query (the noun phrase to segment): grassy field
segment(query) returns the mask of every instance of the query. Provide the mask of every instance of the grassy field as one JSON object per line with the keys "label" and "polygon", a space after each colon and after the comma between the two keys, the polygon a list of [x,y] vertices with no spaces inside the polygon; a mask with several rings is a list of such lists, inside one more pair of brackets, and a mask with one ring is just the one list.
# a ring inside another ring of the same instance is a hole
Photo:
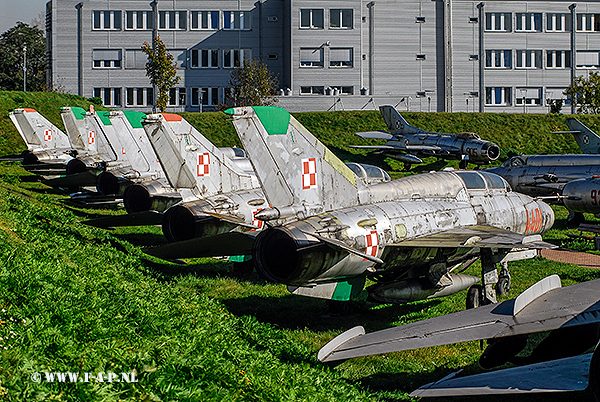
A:
{"label": "grassy field", "polygon": [[[328,317],[324,302],[289,295],[284,286],[266,283],[255,274],[243,277],[234,273],[230,262],[216,259],[189,260],[187,264],[172,264],[146,257],[141,251],[143,247],[164,242],[160,229],[153,227],[104,231],[80,224],[82,220],[119,211],[83,209],[65,202],[66,197],[33,180],[18,164],[0,162],[0,400],[13,401],[335,401],[406,401],[411,390],[465,366],[467,372],[478,372],[479,342],[475,342],[355,359],[330,369],[315,360],[318,349],[340,332],[359,324],[372,331],[437,316],[464,308],[465,292],[445,298],[402,305],[377,305],[366,302],[356,304],[357,315],[341,318]],[[297,117],[325,141],[350,158],[363,159],[342,149],[343,141],[356,140],[351,132],[382,128],[377,113],[314,114],[327,118],[324,124],[308,113]],[[548,274],[559,273],[565,285],[600,277],[600,271],[538,259],[511,264],[514,296]],[[91,382],[65,383],[46,381],[45,372],[135,373],[137,383]],[[230,124],[219,114],[185,115],[218,145],[231,145]],[[568,247],[589,250],[591,245],[566,241],[566,210],[556,207],[557,225],[545,238]],[[5,115],[0,117],[0,154],[15,152],[20,147],[14,131],[4,130]],[[561,395],[548,397],[507,397],[446,399],[470,401],[557,401],[566,399]],[[4,109],[19,106],[46,108],[39,99],[34,107],[13,101],[20,93],[0,93],[0,104]],[[419,114],[410,114],[409,122],[427,129]],[[570,399],[592,401],[587,393],[569,394]],[[471,118],[467,115],[440,115],[448,120]],[[565,139],[565,151],[573,147],[568,136],[557,136]],[[555,121],[561,131],[560,117],[552,116],[549,124]],[[82,98],[73,98],[82,107],[88,107]],[[35,373],[42,373],[41,382],[35,382]],[[469,273],[477,274],[478,266],[472,266]],[[8,97],[16,106],[5,106]],[[56,125],[60,117],[49,117]],[[439,118],[431,114],[430,123]]]}

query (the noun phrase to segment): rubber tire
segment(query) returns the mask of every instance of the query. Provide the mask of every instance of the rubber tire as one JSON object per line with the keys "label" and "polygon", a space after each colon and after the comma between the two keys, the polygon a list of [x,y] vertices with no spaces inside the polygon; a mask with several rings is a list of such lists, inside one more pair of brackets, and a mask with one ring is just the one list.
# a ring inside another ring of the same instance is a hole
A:
{"label": "rubber tire", "polygon": [[497,296],[505,296],[510,294],[511,279],[508,277],[500,277],[497,284],[496,284],[495,288]]}
{"label": "rubber tire", "polygon": [[466,301],[466,310],[476,308],[481,306],[482,304],[483,287],[480,285],[472,285],[468,290]]}

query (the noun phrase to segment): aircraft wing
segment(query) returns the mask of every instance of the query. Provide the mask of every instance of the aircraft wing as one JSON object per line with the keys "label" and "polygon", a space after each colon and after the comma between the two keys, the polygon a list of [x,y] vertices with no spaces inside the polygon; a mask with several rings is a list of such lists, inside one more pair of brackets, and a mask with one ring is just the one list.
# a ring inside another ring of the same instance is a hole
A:
{"label": "aircraft wing", "polygon": [[88,186],[92,187],[95,186],[98,178],[98,176],[90,172],[86,171],[86,172],[77,173],[45,180],[43,180],[43,183],[51,187],[84,187]]}
{"label": "aircraft wing", "polygon": [[374,139],[391,140],[395,138],[393,135],[387,132],[383,131],[370,131],[368,132],[360,132],[354,133],[358,136],[364,139]]}
{"label": "aircraft wing", "polygon": [[188,240],[145,249],[145,253],[162,259],[169,260],[184,258],[192,258],[239,255],[251,255],[255,237],[258,232],[242,233],[234,230],[230,232],[212,236],[195,238]]}
{"label": "aircraft wing", "polygon": [[553,275],[536,283],[515,299],[476,308],[370,333],[365,335],[363,327],[355,327],[336,337],[319,351],[318,358],[322,363],[384,353],[484,339],[497,338],[514,335],[524,334],[600,322],[600,279],[560,288],[560,277]]}
{"label": "aircraft wing", "polygon": [[423,236],[393,244],[386,245],[386,247],[444,247],[451,248],[456,247],[507,248],[521,247],[536,248],[556,248],[557,246],[549,243],[543,242],[541,236],[537,235],[527,236],[513,232],[485,225],[479,225],[470,227],[456,228],[451,230]]}
{"label": "aircraft wing", "polygon": [[540,363],[489,372],[470,376],[456,377],[461,371],[452,374],[439,381],[425,385],[411,393],[410,397],[441,397],[452,396],[485,395],[551,392],[582,391],[587,387],[589,379],[589,369],[593,353],[571,357]]}

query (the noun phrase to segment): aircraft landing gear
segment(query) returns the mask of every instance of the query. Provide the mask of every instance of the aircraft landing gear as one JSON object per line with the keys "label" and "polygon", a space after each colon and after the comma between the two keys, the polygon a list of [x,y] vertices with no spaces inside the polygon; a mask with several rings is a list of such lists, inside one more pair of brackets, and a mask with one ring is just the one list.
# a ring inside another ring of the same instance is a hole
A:
{"label": "aircraft landing gear", "polygon": [[407,162],[404,162],[404,170],[406,171],[410,171],[410,170],[412,166],[412,164]]}
{"label": "aircraft landing gear", "polygon": [[464,159],[462,159],[459,163],[459,169],[461,169],[463,170],[467,168],[468,164],[468,160]]}
{"label": "aircraft landing gear", "polygon": [[482,301],[483,287],[480,285],[473,285],[468,289],[466,303],[466,309],[471,309],[480,307],[482,305]]}
{"label": "aircraft landing gear", "polygon": [[580,224],[585,222],[585,218],[583,214],[584,213],[578,212],[569,211],[569,214],[567,218],[567,224],[570,226],[577,226]]}
{"label": "aircraft landing gear", "polygon": [[511,279],[509,271],[508,272],[507,262],[503,262],[501,265],[501,268],[498,280],[498,282],[495,287],[496,293],[499,296],[507,296],[510,292]]}

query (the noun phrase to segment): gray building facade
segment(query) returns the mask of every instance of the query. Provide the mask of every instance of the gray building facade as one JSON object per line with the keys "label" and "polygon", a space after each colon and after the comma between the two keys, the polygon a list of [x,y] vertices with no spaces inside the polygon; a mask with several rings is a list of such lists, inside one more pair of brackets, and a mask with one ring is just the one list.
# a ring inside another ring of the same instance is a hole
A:
{"label": "gray building facade", "polygon": [[291,111],[373,109],[382,104],[393,104],[400,110],[461,112],[512,112],[547,113],[549,100],[564,99],[564,111],[570,111],[569,100],[562,94],[575,77],[600,69],[600,0],[590,0],[580,3],[556,1],[385,0],[194,0],[53,0],[47,4],[48,82],[55,89],[88,97],[99,96],[107,106],[149,111],[154,93],[144,69],[146,59],[140,47],[158,34],[175,58],[181,81],[171,92],[169,109],[173,111],[213,110],[227,101],[229,73],[247,57],[262,59],[279,80],[279,105]]}

